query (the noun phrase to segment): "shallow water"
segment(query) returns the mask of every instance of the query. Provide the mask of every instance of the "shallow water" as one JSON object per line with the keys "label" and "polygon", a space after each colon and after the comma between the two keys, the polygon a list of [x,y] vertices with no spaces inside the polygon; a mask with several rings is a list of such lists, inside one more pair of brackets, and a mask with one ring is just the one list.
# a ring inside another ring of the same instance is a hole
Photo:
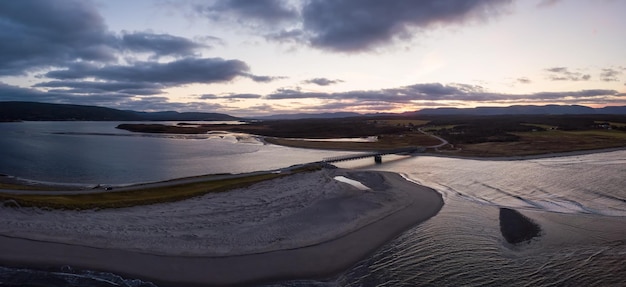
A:
{"label": "shallow water", "polygon": [[[270,286],[560,286],[624,286],[626,279],[626,150],[586,155],[517,161],[484,161],[420,156],[414,157],[386,156],[382,165],[373,165],[371,159],[341,163],[337,165],[350,168],[382,170],[400,173],[412,180],[435,189],[444,196],[445,204],[438,215],[409,230],[339,276],[320,281],[307,280],[278,282]],[[136,152],[159,157],[146,169],[157,176],[122,176],[124,182],[133,179],[150,180],[154,178],[189,176],[202,173],[206,170],[220,170],[224,172],[243,172],[232,168],[266,169],[283,167],[295,163],[318,160],[328,156],[329,152],[293,149],[257,144],[242,144],[215,138],[220,144],[207,148],[212,139],[156,138],[120,136],[49,134],[41,130],[20,139],[29,148],[13,154],[4,152],[0,172],[14,174],[15,169],[23,172],[20,176],[38,180],[65,181],[75,175],[78,182],[107,174],[107,170],[118,172],[116,164],[84,174],[77,170],[81,164],[69,164],[61,174],[50,171],[58,157],[63,159],[63,145],[78,142],[85,154],[81,156],[81,163],[93,163],[88,154],[103,141],[107,143],[102,151],[117,151],[122,147],[135,146]],[[499,210],[502,206],[519,211],[541,226],[541,234],[529,242],[513,245],[504,240],[499,229]],[[26,161],[42,154],[49,149],[54,160],[44,163],[50,167],[38,169]],[[117,158],[119,166],[131,166],[130,172],[145,172],[135,160],[144,159],[130,156]],[[22,271],[0,268],[0,282]],[[57,272],[58,276],[73,276],[71,272]],[[12,140],[1,139],[4,146]],[[222,142],[226,148],[219,150]],[[96,129],[88,126],[86,130]]]}
{"label": "shallow water", "polygon": [[[400,159],[378,166],[369,166],[365,163],[350,163],[355,167],[399,172],[416,181],[436,189],[445,197],[445,204],[438,215],[404,233],[371,256],[333,280],[289,282],[278,283],[273,286],[289,286],[309,283],[324,286],[623,286],[626,282],[626,192],[625,151],[578,156],[520,161],[482,161],[429,157]],[[512,245],[505,241],[499,229],[499,211],[500,207],[509,207],[520,211],[540,226],[542,230],[539,236],[528,242]]]}

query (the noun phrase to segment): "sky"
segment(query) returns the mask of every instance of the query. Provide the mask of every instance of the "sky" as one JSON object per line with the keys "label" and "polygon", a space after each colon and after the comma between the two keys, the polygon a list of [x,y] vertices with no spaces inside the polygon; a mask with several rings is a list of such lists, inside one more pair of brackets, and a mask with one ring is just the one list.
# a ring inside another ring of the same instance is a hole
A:
{"label": "sky", "polygon": [[614,0],[245,0],[30,0],[8,1],[0,2],[0,101],[27,101],[89,105],[144,111],[196,111],[225,113],[236,116],[255,116],[275,114],[340,112],[379,113],[397,113],[437,107],[459,107],[564,104],[597,107],[626,105],[626,1]]}

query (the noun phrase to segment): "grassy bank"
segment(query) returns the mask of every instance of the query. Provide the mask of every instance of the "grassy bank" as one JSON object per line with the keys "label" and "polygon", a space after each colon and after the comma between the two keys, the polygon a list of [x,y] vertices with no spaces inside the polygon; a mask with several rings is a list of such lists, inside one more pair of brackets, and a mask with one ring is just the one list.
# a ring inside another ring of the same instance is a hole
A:
{"label": "grassy bank", "polygon": [[450,150],[441,152],[446,154],[464,156],[495,157],[522,156],[579,151],[598,150],[612,148],[626,147],[626,133],[622,131],[612,130],[561,131],[559,130],[550,130],[546,131],[513,133],[520,138],[516,141],[502,142],[487,142],[472,144],[461,144]]}
{"label": "grassy bank", "polygon": [[113,191],[84,194],[71,194],[65,195],[53,194],[14,194],[0,193],[0,200],[7,204],[16,203],[20,206],[78,210],[102,208],[117,208],[178,201],[214,192],[222,192],[237,188],[243,188],[260,182],[290,175],[295,173],[311,171],[320,168],[315,166],[308,166],[290,172],[280,173],[267,173],[241,176],[216,180],[209,180],[186,183],[179,183],[175,180],[161,183],[153,187],[136,186],[138,188],[122,191]]}
{"label": "grassy bank", "polygon": [[369,151],[391,149],[410,146],[427,146],[439,144],[440,141],[430,136],[417,132],[409,132],[409,133],[394,135],[385,135],[379,136],[377,141],[369,142],[353,142],[331,141],[321,141],[278,138],[265,138],[266,142],[273,144],[292,147],[333,150]]}

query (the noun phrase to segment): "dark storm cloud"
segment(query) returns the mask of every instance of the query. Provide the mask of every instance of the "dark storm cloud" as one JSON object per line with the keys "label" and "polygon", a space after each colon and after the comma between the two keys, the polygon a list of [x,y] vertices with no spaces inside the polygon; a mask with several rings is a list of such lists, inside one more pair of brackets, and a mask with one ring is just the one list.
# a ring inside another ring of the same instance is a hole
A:
{"label": "dark storm cloud", "polygon": [[114,39],[106,31],[106,27],[102,18],[90,2],[77,0],[57,1],[31,0],[21,0],[19,1],[0,1],[0,55],[0,75],[22,75],[30,70],[55,66],[62,66],[69,61],[81,60],[110,62],[116,59],[114,52],[109,43]]}
{"label": "dark storm cloud", "polygon": [[191,112],[195,111],[198,112],[211,112],[220,110],[224,108],[224,106],[220,104],[201,102],[189,102],[185,103],[175,102],[169,102],[168,97],[141,97],[141,98],[118,102],[115,107],[116,109],[143,111],[168,111]]}
{"label": "dark storm cloud", "polygon": [[555,81],[586,81],[591,79],[591,76],[588,74],[583,74],[579,72],[571,72],[568,68],[564,67],[555,67],[546,69],[547,72],[549,72],[548,79]]}
{"label": "dark storm cloud", "polygon": [[222,0],[216,1],[211,4],[197,5],[196,8],[198,12],[211,18],[219,20],[226,17],[231,17],[240,22],[256,21],[270,24],[274,24],[282,21],[295,19],[298,14],[295,8],[289,6],[286,1],[276,0]]}
{"label": "dark storm cloud", "polygon": [[508,9],[513,0],[385,0],[318,0],[300,1],[293,5],[288,1],[272,0],[247,1],[243,0],[231,0],[227,1],[215,1],[210,4],[200,4],[193,7],[196,13],[216,21],[228,20],[236,22],[240,26],[245,26],[257,33],[261,31],[267,39],[282,42],[294,42],[311,46],[330,51],[349,52],[365,51],[389,44],[395,40],[413,38],[417,32],[425,29],[449,25],[461,25],[470,22],[482,21],[501,14]]}
{"label": "dark storm cloud", "polygon": [[414,28],[422,29],[451,24],[461,24],[475,20],[482,20],[501,13],[512,1],[508,0],[423,0],[419,1],[409,0],[389,0],[385,1],[373,0],[312,0],[305,3],[302,9],[303,29],[310,44],[323,49],[347,52],[367,50],[382,44],[386,44],[397,38],[412,38]]}
{"label": "dark storm cloud", "polygon": [[157,56],[190,56],[194,54],[197,49],[209,46],[200,44],[185,38],[166,34],[157,34],[142,32],[136,32],[132,33],[124,32],[120,38],[120,49],[136,52],[144,52],[153,53]]}
{"label": "dark storm cloud", "polygon": [[[0,1],[0,75],[24,75],[35,71],[50,70],[46,74],[36,76],[43,78],[47,77],[59,80],[40,83],[32,87],[47,88],[47,93],[32,91],[26,93],[25,98],[35,95],[56,103],[55,95],[61,102],[76,96],[88,95],[93,99],[99,93],[104,96],[151,95],[161,94],[164,88],[192,83],[208,83],[227,82],[238,76],[247,77],[259,82],[269,82],[279,77],[251,75],[247,64],[238,60],[226,60],[219,58],[195,58],[197,50],[208,46],[182,37],[144,32],[124,32],[120,35],[115,35],[109,31],[92,3],[87,1],[44,1],[26,0],[24,1]],[[130,62],[127,66],[118,64],[121,57],[131,53],[149,54],[149,61]],[[179,59],[166,63],[155,61],[162,56],[173,56]]]}
{"label": "dark storm cloud", "polygon": [[147,96],[149,97],[117,93],[103,93],[87,95],[62,92],[44,92],[34,89],[17,87],[0,82],[0,101],[26,101],[56,103],[69,104],[92,105],[108,107],[126,110],[149,111],[162,111],[166,110],[189,111],[212,111],[224,107],[219,104],[202,102],[180,103],[169,102],[169,98],[163,97]]}
{"label": "dark storm cloud", "polygon": [[105,82],[83,81],[51,81],[36,84],[32,87],[57,88],[80,89],[87,89],[99,92],[110,92],[134,90],[150,90],[158,92],[159,94],[164,86],[156,83],[122,82]]}
{"label": "dark storm cloud", "polygon": [[29,101],[40,102],[61,103],[74,104],[97,105],[111,106],[121,101],[123,101],[133,97],[134,95],[115,93],[103,93],[92,95],[87,95],[55,91],[51,91],[45,92],[29,88],[24,88],[5,84],[0,82],[0,101]]}
{"label": "dark storm cloud", "polygon": [[622,74],[622,72],[617,69],[609,68],[603,68],[601,73],[600,76],[601,80],[604,81],[608,82],[615,81],[619,81],[619,80],[618,76]]}
{"label": "dark storm cloud", "polygon": [[314,84],[321,86],[326,86],[343,82],[342,80],[337,79],[333,80],[325,78],[312,78],[314,79],[310,79],[303,82],[305,83]]}
{"label": "dark storm cloud", "polygon": [[201,59],[191,58],[186,58],[167,63],[149,62],[139,62],[135,63],[131,66],[117,65],[111,65],[102,67],[98,67],[87,65],[76,66],[69,69],[52,71],[45,74],[46,77],[65,80],[74,79],[94,78],[106,81],[153,83],[170,86],[182,85],[193,83],[213,83],[229,81],[248,72],[249,68],[244,62],[237,60],[226,60],[219,58],[205,58]]}

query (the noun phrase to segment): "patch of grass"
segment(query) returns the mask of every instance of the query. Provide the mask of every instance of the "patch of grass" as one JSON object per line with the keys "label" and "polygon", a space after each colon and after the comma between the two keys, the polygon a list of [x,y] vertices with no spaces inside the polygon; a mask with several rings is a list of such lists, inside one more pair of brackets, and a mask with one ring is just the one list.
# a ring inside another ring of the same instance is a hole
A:
{"label": "patch of grass", "polygon": [[266,138],[265,141],[274,144],[293,147],[318,149],[335,150],[371,151],[390,149],[412,146],[427,146],[439,144],[439,140],[427,135],[416,132],[398,135],[383,135],[379,136],[379,140],[375,142],[341,142],[298,140],[279,138]]}
{"label": "patch of grass", "polygon": [[614,122],[598,121],[593,121],[597,124],[607,123],[612,126],[617,127],[626,127],[626,123]]}
{"label": "patch of grass", "polygon": [[375,120],[377,124],[382,125],[388,125],[395,126],[399,125],[403,126],[407,126],[411,125],[416,126],[421,126],[425,125],[431,121],[427,120],[407,119],[389,119],[385,120]]}
{"label": "patch of grass", "polygon": [[290,173],[269,173],[217,180],[213,180],[182,184],[175,184],[159,187],[148,187],[125,191],[119,191],[85,194],[63,195],[24,195],[4,194],[0,193],[0,201],[13,200],[21,206],[30,206],[60,209],[82,210],[87,209],[117,208],[177,201],[199,196],[213,192],[222,192],[237,188],[241,188],[249,186],[256,183],[289,175],[294,173],[311,171],[316,169],[311,167],[304,167],[299,170],[295,170]]}
{"label": "patch of grass", "polygon": [[546,130],[554,130],[558,128],[559,127],[551,125],[543,124],[538,124],[522,123],[522,125],[530,126],[533,127],[537,127]]}
{"label": "patch of grass", "polygon": [[459,155],[476,156],[518,156],[543,154],[611,148],[626,147],[626,133],[621,131],[611,130],[561,131],[557,130],[534,132],[522,132],[514,134],[520,137],[519,141],[511,142],[488,142],[473,144],[465,144],[460,146],[461,150],[457,152]]}
{"label": "patch of grass", "polygon": [[423,130],[426,132],[433,132],[441,130],[450,129],[452,129],[456,127],[458,125],[439,125],[437,126],[427,126],[422,129]]}
{"label": "patch of grass", "polygon": [[4,183],[0,183],[0,189],[17,190],[27,190],[36,191],[55,190],[51,187],[43,186],[20,184]]}

